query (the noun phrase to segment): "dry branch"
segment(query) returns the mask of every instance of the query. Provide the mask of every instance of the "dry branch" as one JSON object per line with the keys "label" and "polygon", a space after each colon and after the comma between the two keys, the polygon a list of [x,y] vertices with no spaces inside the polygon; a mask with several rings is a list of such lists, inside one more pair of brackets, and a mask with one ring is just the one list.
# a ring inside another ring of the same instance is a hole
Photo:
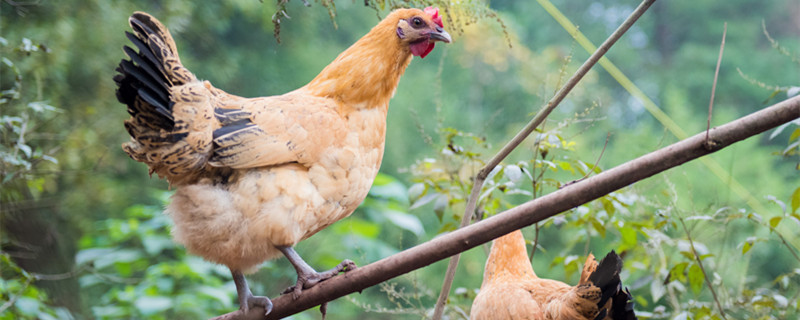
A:
{"label": "dry branch", "polygon": [[[267,319],[277,319],[291,315],[354,292],[359,292],[366,288],[433,263],[487,242],[510,232],[533,224],[596,199],[621,188],[687,162],[720,150],[734,143],[796,119],[800,118],[800,95],[710,130],[709,135],[714,148],[709,151],[705,146],[705,131],[696,135],[640,157],[542,197],[525,203],[482,221],[434,239],[378,261],[333,278],[304,291],[298,299],[293,300],[289,294],[273,299],[274,309]],[[256,308],[246,315],[237,311],[214,319],[263,319],[263,309]]]}

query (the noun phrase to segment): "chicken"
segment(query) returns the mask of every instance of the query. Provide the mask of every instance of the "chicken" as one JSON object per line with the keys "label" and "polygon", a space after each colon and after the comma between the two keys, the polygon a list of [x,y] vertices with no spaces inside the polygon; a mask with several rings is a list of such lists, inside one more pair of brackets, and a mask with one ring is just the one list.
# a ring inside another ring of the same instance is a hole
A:
{"label": "chicken", "polygon": [[538,278],[534,272],[527,255],[524,238],[521,231],[517,230],[495,240],[486,263],[483,282],[479,292],[472,306],[470,319],[475,320],[487,319],[572,320],[594,319],[629,320],[635,319],[630,293],[622,289],[619,273],[623,264],[618,255],[613,251],[598,263],[591,254],[587,257],[578,286],[573,287],[559,281]]}
{"label": "chicken", "polygon": [[307,85],[283,95],[254,98],[244,98],[227,93],[198,78],[181,64],[174,41],[165,26],[147,13],[135,12],[128,21],[134,33],[125,32],[138,51],[126,46],[122,49],[131,60],[121,60],[115,78],[118,100],[126,106],[131,117],[124,122],[131,140],[121,146],[130,157],[147,165],[150,171],[167,180],[176,190],[166,211],[174,221],[173,237],[192,253],[230,268],[239,297],[240,308],[245,312],[257,305],[270,312],[272,304],[268,298],[253,296],[244,277],[265,261],[284,255],[294,266],[298,274],[296,285],[288,289],[296,298],[304,289],[356,266],[349,259],[327,272],[315,272],[292,247],[333,223],[350,215],[365,198],[379,169],[383,154],[388,103],[413,56],[425,57],[439,40],[448,44],[452,37],[445,31],[437,7],[424,9],[399,9],[391,13],[368,33],[340,55]]}

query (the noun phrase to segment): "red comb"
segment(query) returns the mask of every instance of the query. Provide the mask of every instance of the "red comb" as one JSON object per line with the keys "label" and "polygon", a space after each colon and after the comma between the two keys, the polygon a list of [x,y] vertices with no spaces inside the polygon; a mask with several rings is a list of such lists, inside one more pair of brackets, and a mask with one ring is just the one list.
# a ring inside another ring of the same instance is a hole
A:
{"label": "red comb", "polygon": [[439,9],[435,7],[428,7],[424,9],[425,13],[431,16],[431,18],[439,27],[443,27],[442,19],[439,15]]}

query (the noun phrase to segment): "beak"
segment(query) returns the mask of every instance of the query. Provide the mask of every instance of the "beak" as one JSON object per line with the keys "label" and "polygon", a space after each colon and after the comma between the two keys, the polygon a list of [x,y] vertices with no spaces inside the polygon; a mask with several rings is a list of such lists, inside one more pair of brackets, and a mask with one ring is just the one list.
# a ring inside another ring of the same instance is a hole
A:
{"label": "beak", "polygon": [[451,43],[452,39],[448,32],[446,32],[443,28],[439,27],[437,27],[435,31],[431,32],[429,35],[431,40],[434,41],[442,41],[446,43]]}

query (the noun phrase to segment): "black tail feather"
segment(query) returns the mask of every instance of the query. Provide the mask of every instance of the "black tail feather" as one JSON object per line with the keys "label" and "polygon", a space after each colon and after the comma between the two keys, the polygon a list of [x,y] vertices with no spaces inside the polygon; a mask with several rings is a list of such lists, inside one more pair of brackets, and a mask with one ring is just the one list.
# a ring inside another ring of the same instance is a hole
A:
{"label": "black tail feather", "polygon": [[152,66],[158,69],[159,73],[162,76],[156,78],[163,78],[166,84],[170,81],[163,75],[167,75],[163,65],[160,61],[155,55],[150,46],[145,43],[139,38],[135,35],[131,33],[126,31],[125,33],[127,38],[136,46],[139,51],[139,55],[145,60],[150,62]]}
{"label": "black tail feather", "polygon": [[[161,37],[146,23],[154,23],[150,21],[143,22],[138,20],[145,15],[135,15],[129,20],[136,34],[125,32],[126,36],[139,51],[124,45],[123,50],[130,60],[122,59],[117,69],[118,74],[113,78],[117,85],[117,97],[120,102],[128,106],[128,112],[136,119],[136,123],[157,131],[163,129],[170,131],[174,128],[175,122],[172,112],[173,103],[170,99],[169,89],[172,85],[167,76],[163,62],[158,57],[164,54],[157,51],[159,46],[153,47],[148,44],[148,37]],[[161,43],[165,42],[161,39]]]}
{"label": "black tail feather", "polygon": [[141,65],[137,65],[128,60],[123,60],[119,63],[123,73],[126,77],[132,77],[136,80],[137,84],[141,84],[142,88],[146,88],[153,92],[163,101],[168,101],[168,89],[162,84],[158,84],[157,80],[153,79],[147,74],[145,69]]}
{"label": "black tail feather", "polygon": [[[156,71],[155,68],[158,68],[152,61],[146,60],[139,56],[131,47],[125,46],[122,48],[134,64],[138,66],[143,70],[149,75],[148,81],[146,84],[153,89],[161,89],[157,91],[164,92],[164,99],[167,99],[166,93],[168,90],[167,80],[160,71]],[[154,87],[158,85],[158,88]]]}
{"label": "black tail feather", "polygon": [[609,299],[612,299],[611,308],[609,311],[603,310],[597,315],[596,320],[605,319],[609,312],[612,320],[636,320],[633,310],[633,304],[629,292],[624,291],[621,284],[620,273],[622,266],[622,259],[612,250],[599,263],[595,271],[589,277],[590,282],[601,289],[601,298],[597,306],[601,308],[605,306]]}
{"label": "black tail feather", "polygon": [[174,118],[170,111],[171,107],[170,105],[170,101],[161,99],[159,94],[154,92],[148,88],[143,88],[138,90],[139,96],[145,101],[155,107],[155,111],[166,118],[174,122]]}
{"label": "black tail feather", "polygon": [[596,286],[601,288],[602,296],[600,301],[598,304],[601,306],[605,304],[619,289],[621,281],[619,276],[622,266],[622,259],[612,250],[607,256],[600,261],[595,271],[590,275],[589,280]]}
{"label": "black tail feather", "polygon": [[636,320],[637,318],[635,315],[633,308],[634,308],[634,302],[632,301],[632,297],[627,287],[625,290],[621,290],[613,297],[611,309],[611,319],[616,320]]}

